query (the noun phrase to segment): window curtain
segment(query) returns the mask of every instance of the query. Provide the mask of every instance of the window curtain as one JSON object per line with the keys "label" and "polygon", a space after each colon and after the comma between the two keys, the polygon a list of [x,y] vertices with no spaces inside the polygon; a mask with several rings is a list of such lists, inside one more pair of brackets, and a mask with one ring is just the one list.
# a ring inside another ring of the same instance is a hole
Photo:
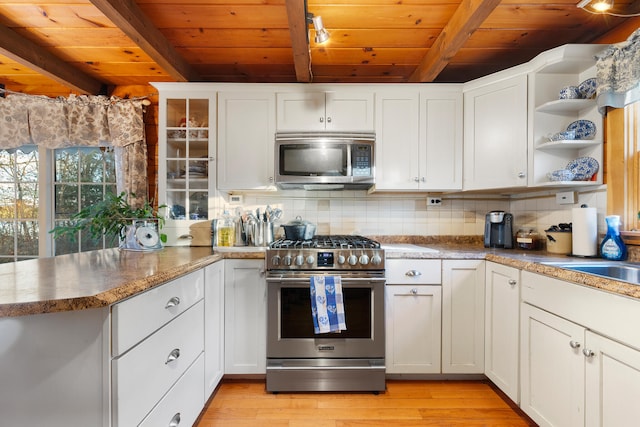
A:
{"label": "window curtain", "polygon": [[638,29],[624,42],[611,45],[596,57],[597,102],[600,112],[604,114],[607,107],[620,108],[640,100],[640,29]]}
{"label": "window curtain", "polygon": [[144,129],[143,112],[143,100],[139,99],[128,100],[115,97],[77,95],[72,95],[67,98],[55,98],[18,94],[14,94],[0,99],[0,149],[13,149],[29,143],[51,149],[79,146],[115,146],[117,188],[119,193],[123,191],[130,195],[128,200],[134,206],[141,206],[147,199],[147,152]]}

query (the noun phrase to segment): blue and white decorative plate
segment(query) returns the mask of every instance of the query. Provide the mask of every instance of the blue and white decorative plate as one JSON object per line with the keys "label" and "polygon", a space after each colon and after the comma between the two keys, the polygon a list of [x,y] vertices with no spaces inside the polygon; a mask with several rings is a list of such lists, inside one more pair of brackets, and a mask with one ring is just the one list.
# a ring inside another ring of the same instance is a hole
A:
{"label": "blue and white decorative plate", "polygon": [[573,160],[568,163],[565,169],[572,171],[574,174],[574,180],[581,181],[586,181],[590,180],[593,175],[598,172],[599,168],[599,164],[597,160],[591,157],[580,157]]}
{"label": "blue and white decorative plate", "polygon": [[586,99],[591,99],[595,95],[597,83],[595,78],[589,78],[578,85],[578,91],[581,98]]}
{"label": "blue and white decorative plate", "polygon": [[578,120],[573,122],[567,127],[566,131],[575,131],[575,138],[579,140],[584,140],[591,139],[595,138],[596,130],[596,126],[592,121],[586,120]]}

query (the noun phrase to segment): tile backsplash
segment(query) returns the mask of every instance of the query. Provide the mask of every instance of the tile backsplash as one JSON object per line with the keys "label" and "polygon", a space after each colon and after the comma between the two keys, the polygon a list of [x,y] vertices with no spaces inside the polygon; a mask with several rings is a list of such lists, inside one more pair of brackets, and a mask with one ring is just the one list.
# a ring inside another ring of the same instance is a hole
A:
{"label": "tile backsplash", "polygon": [[283,209],[282,221],[287,222],[299,216],[317,225],[317,234],[408,235],[483,235],[485,214],[492,210],[503,210],[514,214],[514,234],[519,228],[534,229],[540,232],[555,224],[571,221],[572,208],[585,204],[597,208],[599,232],[605,233],[604,217],[606,213],[606,189],[578,193],[577,204],[558,205],[554,194],[532,195],[518,195],[508,198],[477,195],[442,195],[442,204],[437,206],[427,206],[427,194],[368,194],[356,191],[324,192],[291,191],[267,193],[243,193],[243,205],[228,205],[228,197],[222,195],[217,206],[226,207],[232,211],[237,208],[254,211],[258,207],[263,208],[268,205]]}

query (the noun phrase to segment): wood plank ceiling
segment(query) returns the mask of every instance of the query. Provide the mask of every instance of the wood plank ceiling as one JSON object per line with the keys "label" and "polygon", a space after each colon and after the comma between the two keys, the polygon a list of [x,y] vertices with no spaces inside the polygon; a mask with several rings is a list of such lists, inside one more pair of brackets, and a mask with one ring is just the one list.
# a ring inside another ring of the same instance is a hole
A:
{"label": "wood plank ceiling", "polygon": [[[542,51],[564,44],[592,42],[630,19],[589,13],[576,7],[577,0],[392,0],[307,0],[259,0],[46,0],[36,3],[31,0],[0,0],[0,82],[9,90],[35,94],[64,95],[71,93],[108,93],[116,86],[146,85],[151,81],[270,82],[354,82],[383,83],[414,82],[464,82],[529,60]],[[321,46],[313,41],[314,32],[304,19],[306,12],[321,16],[332,38]],[[616,0],[616,12],[629,13],[637,5],[630,0]]]}

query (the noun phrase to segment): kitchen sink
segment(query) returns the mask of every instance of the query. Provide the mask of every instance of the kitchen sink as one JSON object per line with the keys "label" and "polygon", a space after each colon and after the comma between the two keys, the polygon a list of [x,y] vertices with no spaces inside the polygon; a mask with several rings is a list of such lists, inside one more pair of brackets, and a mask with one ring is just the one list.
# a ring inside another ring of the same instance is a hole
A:
{"label": "kitchen sink", "polygon": [[640,285],[640,264],[613,262],[572,263],[552,262],[544,262],[543,265],[549,265],[569,270],[581,272],[611,279],[623,281],[634,284]]}

